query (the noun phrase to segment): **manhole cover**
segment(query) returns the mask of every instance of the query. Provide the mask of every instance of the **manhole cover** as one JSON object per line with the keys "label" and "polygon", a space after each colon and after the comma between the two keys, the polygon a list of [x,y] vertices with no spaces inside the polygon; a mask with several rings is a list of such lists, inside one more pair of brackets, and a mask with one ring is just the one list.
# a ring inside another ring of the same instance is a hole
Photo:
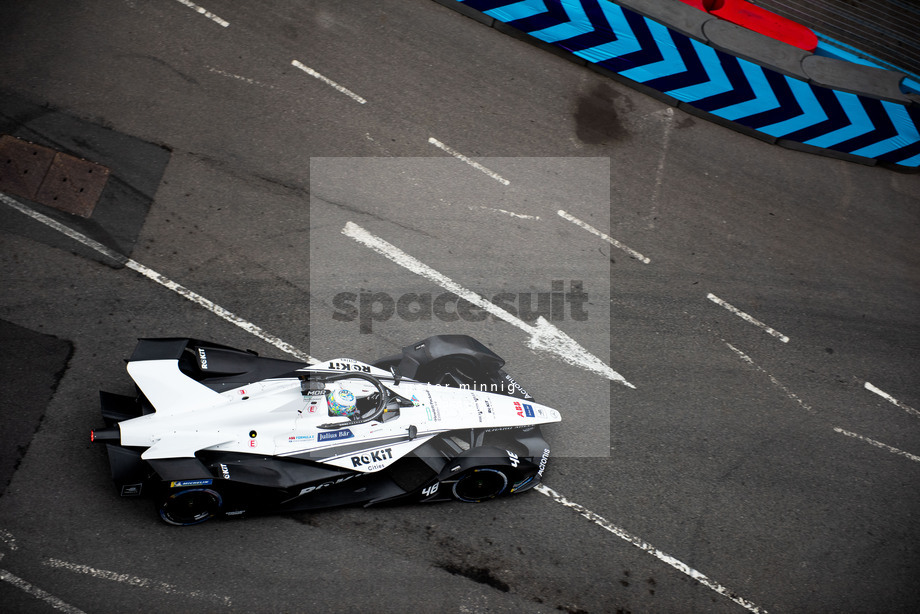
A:
{"label": "manhole cover", "polygon": [[8,135],[1,135],[0,140],[0,191],[31,200],[35,200],[36,195],[56,153],[54,150],[27,142]]}
{"label": "manhole cover", "polygon": [[90,217],[109,176],[109,169],[100,165],[58,152],[55,156],[34,200],[38,202],[66,212],[84,217]]}
{"label": "manhole cover", "polygon": [[9,135],[1,135],[0,140],[0,191],[46,205],[68,213],[89,218],[107,182],[110,170],[104,166],[16,138]]}

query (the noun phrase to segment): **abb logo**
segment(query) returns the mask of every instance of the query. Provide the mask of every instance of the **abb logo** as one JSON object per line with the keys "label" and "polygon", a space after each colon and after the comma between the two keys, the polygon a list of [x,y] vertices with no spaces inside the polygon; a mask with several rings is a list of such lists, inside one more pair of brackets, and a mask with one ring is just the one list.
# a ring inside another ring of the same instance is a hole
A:
{"label": "abb logo", "polygon": [[523,418],[526,417],[532,418],[536,416],[535,415],[533,408],[530,404],[523,404],[515,400],[514,404],[516,411],[517,415]]}

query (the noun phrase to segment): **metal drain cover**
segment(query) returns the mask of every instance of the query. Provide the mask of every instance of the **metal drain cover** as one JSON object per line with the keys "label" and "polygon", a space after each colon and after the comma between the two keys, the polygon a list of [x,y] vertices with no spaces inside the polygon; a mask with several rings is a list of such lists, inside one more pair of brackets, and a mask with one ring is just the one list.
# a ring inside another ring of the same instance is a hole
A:
{"label": "metal drain cover", "polygon": [[0,191],[33,201],[53,159],[57,152],[49,148],[37,145],[3,134],[0,138]]}
{"label": "metal drain cover", "polygon": [[65,212],[87,218],[91,215],[111,173],[107,167],[3,134],[0,138],[0,191],[25,198]]}
{"label": "metal drain cover", "polygon": [[59,152],[55,156],[34,200],[40,203],[66,212],[84,217],[90,217],[106,183],[110,172],[106,167]]}

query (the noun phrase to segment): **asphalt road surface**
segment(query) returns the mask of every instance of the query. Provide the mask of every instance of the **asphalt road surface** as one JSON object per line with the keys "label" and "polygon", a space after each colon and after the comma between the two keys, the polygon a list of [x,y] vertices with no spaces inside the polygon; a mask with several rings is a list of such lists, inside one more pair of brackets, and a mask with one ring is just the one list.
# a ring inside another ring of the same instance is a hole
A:
{"label": "asphalt road surface", "polygon": [[[201,0],[204,12],[177,0],[32,1],[0,3],[0,119],[4,133],[103,164],[113,172],[92,216],[83,219],[19,197],[0,198],[0,266],[5,490],[0,498],[0,601],[5,612],[764,612],[914,612],[920,610],[920,383],[916,369],[920,355],[920,177],[777,148],[700,120],[426,0],[327,2]],[[486,503],[341,510],[208,523],[179,530],[160,523],[148,501],[119,498],[109,479],[104,451],[89,443],[89,429],[100,426],[97,390],[131,391],[123,362],[140,336],[193,336],[284,358],[291,354],[373,360],[431,334],[470,333],[506,358],[509,371],[539,400],[561,410],[563,422],[545,431],[553,451],[542,491]],[[463,289],[503,303],[513,318],[460,317],[443,279],[423,272],[436,271]],[[533,343],[533,323],[549,304],[550,322],[576,342],[585,355],[568,361],[550,344]],[[384,241],[409,259],[368,247],[367,236]],[[400,314],[400,299],[431,295]]]}

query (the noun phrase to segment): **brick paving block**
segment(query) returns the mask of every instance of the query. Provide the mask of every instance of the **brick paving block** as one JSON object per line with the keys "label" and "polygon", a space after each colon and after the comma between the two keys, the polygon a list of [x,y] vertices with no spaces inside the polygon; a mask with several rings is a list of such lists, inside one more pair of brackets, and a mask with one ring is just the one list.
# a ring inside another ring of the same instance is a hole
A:
{"label": "brick paving block", "polygon": [[9,135],[0,135],[0,191],[30,200],[34,200],[57,152],[49,148],[33,144]]}
{"label": "brick paving block", "polygon": [[76,215],[86,218],[90,217],[107,181],[110,170],[104,166],[63,153],[57,153],[54,158],[34,201]]}

